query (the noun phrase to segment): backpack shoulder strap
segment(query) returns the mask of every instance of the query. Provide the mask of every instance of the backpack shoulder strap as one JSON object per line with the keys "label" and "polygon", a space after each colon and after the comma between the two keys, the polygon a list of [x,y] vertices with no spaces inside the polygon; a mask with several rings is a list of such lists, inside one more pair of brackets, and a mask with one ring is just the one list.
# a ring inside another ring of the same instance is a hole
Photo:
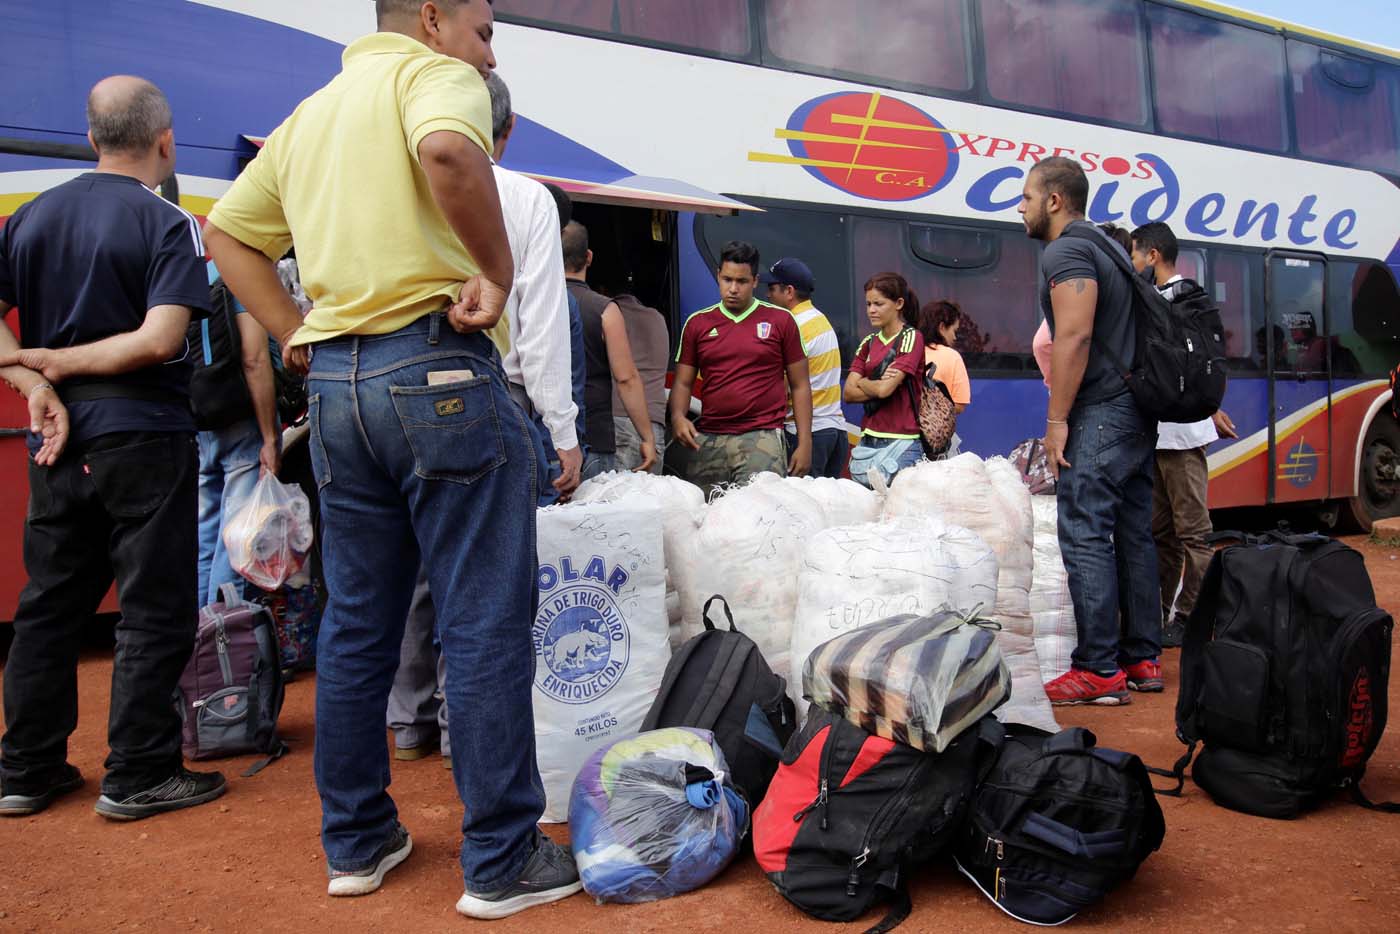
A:
{"label": "backpack shoulder strap", "polygon": [[684,721],[685,725],[711,730],[738,688],[750,655],[757,651],[757,646],[746,637],[736,635],[722,640],[719,652],[706,674],[705,679]]}
{"label": "backpack shoulder strap", "polygon": [[1360,786],[1361,775],[1357,775],[1350,785],[1351,797],[1355,803],[1366,809],[1383,813],[1400,814],[1400,802],[1373,802],[1365,795]]}
{"label": "backpack shoulder strap", "polygon": [[702,634],[686,641],[672,657],[665,670],[662,683],[657,692],[656,698],[646,715],[640,730],[644,733],[658,728],[661,713],[677,681],[690,663],[691,658],[706,635]]}

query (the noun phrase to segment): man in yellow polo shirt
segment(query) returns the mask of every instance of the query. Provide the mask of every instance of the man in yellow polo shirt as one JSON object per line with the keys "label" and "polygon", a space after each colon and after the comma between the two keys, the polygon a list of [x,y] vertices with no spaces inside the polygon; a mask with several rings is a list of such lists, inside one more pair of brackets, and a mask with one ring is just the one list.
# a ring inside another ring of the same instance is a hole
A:
{"label": "man in yellow polo shirt", "polygon": [[[837,336],[826,315],[814,306],[812,299],[816,286],[812,270],[800,259],[788,257],[776,261],[761,278],[767,285],[768,303],[787,309],[796,321],[807,357],[812,397],[812,456],[809,476],[839,478],[845,469],[849,451],[847,428],[842,409],[841,359]],[[785,427],[785,437],[789,455],[796,449],[798,435],[795,417],[790,400]]]}
{"label": "man in yellow polo shirt", "polygon": [[[544,802],[536,765],[531,698],[534,660],[530,632],[536,608],[534,508],[538,467],[526,417],[509,395],[497,350],[484,332],[499,322],[514,272],[490,161],[492,111],[481,75],[494,67],[489,0],[376,0],[379,31],[346,47],[342,73],[295,109],[210,214],[207,242],[228,284],[252,315],[282,341],[288,366],[309,369],[311,457],[320,497],[328,597],[318,653],[315,765],[332,896],[371,893],[413,847],[388,793],[389,765],[384,729],[387,701],[420,559],[429,576],[445,663],[454,779],[465,806],[461,860],[466,890],[456,909],[474,918],[497,918],[572,894],[581,888],[571,856],[536,830]],[[303,286],[315,305],[303,323],[277,278],[273,261],[295,243]]]}

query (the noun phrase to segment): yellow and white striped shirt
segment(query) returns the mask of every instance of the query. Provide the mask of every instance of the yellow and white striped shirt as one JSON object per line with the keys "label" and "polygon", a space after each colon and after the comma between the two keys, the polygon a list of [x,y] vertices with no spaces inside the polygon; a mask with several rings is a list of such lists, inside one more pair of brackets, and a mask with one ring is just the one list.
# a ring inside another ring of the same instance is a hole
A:
{"label": "yellow and white striped shirt", "polygon": [[[791,313],[798,325],[808,361],[813,401],[813,431],[846,428],[842,411],[841,362],[837,336],[826,316],[809,301],[804,301],[792,309]],[[795,433],[796,427],[790,406],[785,427]]]}

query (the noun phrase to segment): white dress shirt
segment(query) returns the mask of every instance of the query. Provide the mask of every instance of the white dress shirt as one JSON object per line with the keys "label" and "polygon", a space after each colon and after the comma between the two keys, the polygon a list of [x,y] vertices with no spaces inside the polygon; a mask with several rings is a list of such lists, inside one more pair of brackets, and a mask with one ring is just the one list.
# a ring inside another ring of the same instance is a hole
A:
{"label": "white dress shirt", "polygon": [[510,345],[503,358],[503,368],[508,381],[523,388],[558,449],[566,450],[579,446],[576,428],[577,407],[572,398],[570,325],[564,275],[559,217],[554,198],[541,183],[498,166],[493,166],[515,271],[513,287],[505,308]]}
{"label": "white dress shirt", "polygon": [[[1157,450],[1189,450],[1205,446],[1217,440],[1219,436],[1211,417],[1192,423],[1159,422]],[[1158,289],[1165,298],[1170,296],[1170,286],[1184,277],[1176,274]]]}

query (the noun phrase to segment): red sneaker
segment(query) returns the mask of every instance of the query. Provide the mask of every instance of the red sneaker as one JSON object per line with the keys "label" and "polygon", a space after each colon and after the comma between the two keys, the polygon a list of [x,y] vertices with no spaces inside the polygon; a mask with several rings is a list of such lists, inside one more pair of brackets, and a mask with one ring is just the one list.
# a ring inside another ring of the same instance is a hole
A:
{"label": "red sneaker", "polygon": [[1052,705],[1070,705],[1093,704],[1109,706],[1123,705],[1131,702],[1124,673],[1120,670],[1111,676],[1104,677],[1086,670],[1075,668],[1044,686]]}
{"label": "red sneaker", "polygon": [[1159,662],[1155,660],[1142,660],[1126,667],[1125,671],[1127,686],[1133,690],[1146,693],[1158,693],[1164,691],[1164,685]]}

